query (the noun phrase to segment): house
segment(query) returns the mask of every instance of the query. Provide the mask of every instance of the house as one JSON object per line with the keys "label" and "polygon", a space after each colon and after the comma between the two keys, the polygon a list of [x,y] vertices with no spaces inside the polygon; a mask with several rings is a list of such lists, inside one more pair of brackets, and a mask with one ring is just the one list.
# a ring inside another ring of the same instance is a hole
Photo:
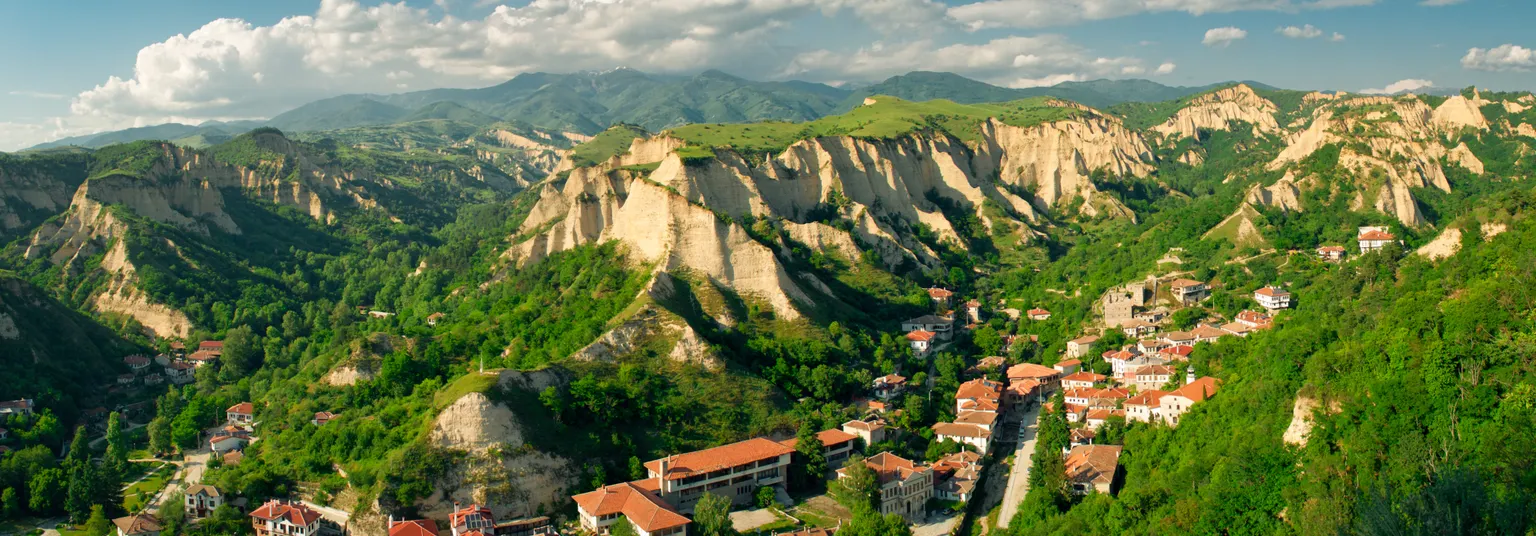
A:
{"label": "house", "polygon": [[213,353],[216,356],[222,356],[223,348],[223,341],[203,341],[199,343],[198,351],[205,351]]}
{"label": "house", "polygon": [[481,536],[494,533],[495,525],[494,515],[488,507],[474,504],[458,509],[456,504],[456,509],[450,515],[449,524],[452,536]]}
{"label": "house", "polygon": [[937,287],[927,289],[927,292],[931,300],[940,306],[947,307],[953,294],[953,292],[949,290]]}
{"label": "house", "polygon": [[1194,345],[1196,336],[1193,333],[1184,331],[1173,331],[1163,333],[1158,339],[1172,346],[1183,345]]}
{"label": "house", "polygon": [[1208,324],[1201,324],[1190,331],[1194,343],[1205,342],[1215,342],[1222,338],[1231,334],[1216,326]]}
{"label": "house", "polygon": [[184,510],[187,515],[193,518],[202,518],[210,516],[214,510],[224,503],[224,498],[218,489],[211,486],[197,484],[187,488],[184,493],[185,505]]}
{"label": "house", "polygon": [[1177,426],[1181,416],[1192,408],[1192,406],[1207,399],[1215,394],[1219,388],[1220,381],[1210,377],[1204,377],[1191,381],[1161,398],[1159,408],[1164,422],[1172,426]]}
{"label": "house", "polygon": [[657,494],[656,490],[660,485],[655,477],[644,480],[605,486],[594,491],[574,496],[582,528],[587,532],[598,534],[609,534],[612,525],[621,518],[626,519],[640,536],[686,536],[690,520],[679,513]]}
{"label": "house", "polygon": [[1291,293],[1279,287],[1271,286],[1265,286],[1255,291],[1254,298],[1262,307],[1271,311],[1289,308],[1291,305]]}
{"label": "house", "polygon": [[33,414],[35,407],[35,403],[33,399],[19,399],[8,401],[0,401],[0,416],[17,415],[25,415],[29,416]]}
{"label": "house", "polygon": [[1058,381],[1062,375],[1062,372],[1050,367],[1032,363],[1020,363],[1007,368],[1006,375],[1010,382],[1018,380],[1030,379],[1039,381],[1043,383],[1054,383]]}
{"label": "house", "polygon": [[1381,249],[1387,245],[1396,241],[1395,236],[1388,232],[1386,227],[1376,226],[1363,226],[1359,228],[1357,238],[1359,250],[1363,254]]}
{"label": "house", "polygon": [[934,332],[940,340],[947,340],[951,338],[953,329],[953,323],[952,319],[935,315],[925,315],[920,317],[907,320],[901,324],[901,329],[906,332],[925,331]]}
{"label": "house", "polygon": [[196,366],[192,363],[180,361],[176,361],[170,363],[164,367],[165,375],[172,383],[179,384],[189,383],[195,379],[194,374]]}
{"label": "house", "polygon": [[222,455],[228,452],[241,450],[249,443],[249,439],[230,435],[219,434],[212,437],[209,440],[210,449],[216,454]]}
{"label": "house", "polygon": [[1210,296],[1210,287],[1205,283],[1183,278],[1178,278],[1169,284],[1170,291],[1175,299],[1181,304],[1187,305],[1196,303]]}
{"label": "house", "polygon": [[316,426],[321,426],[338,417],[338,415],[328,411],[316,412],[311,422]]}
{"label": "house", "polygon": [[886,441],[887,425],[886,421],[879,419],[869,421],[855,420],[846,422],[841,426],[842,431],[861,438],[866,446]]}
{"label": "house", "polygon": [[127,374],[122,374],[117,376],[117,385],[130,385],[134,383],[136,378],[134,374],[129,373]]}
{"label": "house", "polygon": [[1070,358],[1078,358],[1087,356],[1092,352],[1094,345],[1101,337],[1093,335],[1089,335],[1068,341],[1066,345],[1066,355]]}
{"label": "house", "polygon": [[395,520],[391,515],[388,520],[388,536],[440,536],[435,521],[427,519],[421,520]]}
{"label": "house", "polygon": [[955,397],[957,414],[967,410],[988,411],[996,412],[1002,402],[1003,386],[1001,382],[980,378],[959,384]]}
{"label": "house", "polygon": [[1068,375],[1061,378],[1062,387],[1067,389],[1078,388],[1090,388],[1099,383],[1106,382],[1107,376],[1084,371],[1080,371]]}
{"label": "house", "polygon": [[165,380],[163,375],[159,373],[152,373],[145,376],[143,381],[146,386],[150,386],[163,384]]}
{"label": "house", "polygon": [[1125,373],[1129,368],[1127,364],[1133,360],[1142,356],[1142,352],[1133,347],[1129,347],[1118,351],[1107,352],[1103,355],[1104,359],[1111,364],[1111,376],[1118,378],[1124,377]]}
{"label": "house", "polygon": [[123,362],[128,365],[131,370],[136,372],[147,368],[151,363],[151,359],[143,355],[131,355],[123,358]]}
{"label": "house", "polygon": [[1062,374],[1071,374],[1079,371],[1082,367],[1082,362],[1078,359],[1068,359],[1057,363],[1051,368]]}
{"label": "house", "polygon": [[[855,442],[860,436],[837,429],[830,429],[816,433],[817,439],[823,444],[823,455],[829,469],[840,468],[854,450]],[[799,441],[797,437],[779,442],[790,449],[795,449]]]}
{"label": "house", "polygon": [[1170,346],[1159,350],[1157,355],[1166,362],[1181,361],[1188,361],[1189,357],[1193,350],[1193,346],[1187,345],[1179,345],[1177,346]]}
{"label": "house", "polygon": [[1093,429],[1089,428],[1070,428],[1069,448],[1084,445],[1093,444],[1097,432]]}
{"label": "house", "polygon": [[650,461],[645,464],[651,479],[659,479],[655,492],[682,513],[690,513],[705,490],[727,497],[734,504],[752,504],[757,488],[766,486],[783,487],[794,450],[774,441],[764,438],[755,438],[735,443]]}
{"label": "house", "polygon": [[1120,323],[1119,328],[1127,337],[1134,338],[1138,338],[1156,333],[1159,330],[1157,325],[1142,319],[1133,318],[1124,321]]}
{"label": "house", "polygon": [[1090,409],[1114,409],[1118,407],[1121,401],[1128,399],[1130,395],[1128,390],[1120,388],[1077,388],[1075,389],[1066,389],[1063,393],[1065,404],[1083,406]]}
{"label": "house", "polygon": [[1242,323],[1236,322],[1231,322],[1220,326],[1221,329],[1229,334],[1240,337],[1246,337],[1255,330]]}
{"label": "house", "polygon": [[975,375],[979,375],[985,372],[1000,370],[1006,364],[1007,358],[1000,356],[988,356],[979,360],[976,365],[967,371]]}
{"label": "house", "polygon": [[1137,341],[1136,346],[1137,350],[1144,354],[1152,353],[1156,353],[1165,348],[1173,346],[1167,342],[1154,338],[1148,338]]}
{"label": "house", "polygon": [[926,355],[933,347],[937,333],[925,330],[919,330],[908,333],[906,336],[914,355],[921,357]]}
{"label": "house", "polygon": [[222,458],[223,465],[230,466],[238,465],[243,459],[243,452],[239,451],[231,451],[223,455]]}
{"label": "house", "polygon": [[494,530],[496,536],[558,536],[558,531],[550,518],[546,516],[520,519],[498,523]]}
{"label": "house", "polygon": [[1125,420],[1127,411],[1119,409],[1098,408],[1088,410],[1084,417],[1085,422],[1088,427],[1095,430],[1103,426],[1110,417],[1118,416]]}
{"label": "house", "polygon": [[1066,479],[1073,494],[1084,495],[1094,492],[1109,494],[1114,493],[1114,485],[1119,468],[1118,461],[1122,452],[1122,447],[1110,445],[1083,445],[1071,449],[1065,461]]}
{"label": "house", "polygon": [[1033,308],[1025,312],[1028,318],[1033,321],[1042,321],[1047,320],[1051,317],[1051,313],[1047,310],[1039,308]]}
{"label": "house", "polygon": [[1272,317],[1266,314],[1246,310],[1241,312],[1235,317],[1235,321],[1255,330],[1267,329],[1272,323]]}
{"label": "house", "polygon": [[1339,262],[1343,260],[1346,254],[1346,249],[1342,246],[1322,246],[1317,248],[1316,253],[1319,259],[1328,262]]}
{"label": "house", "polygon": [[1161,421],[1160,402],[1161,398],[1168,393],[1155,389],[1146,389],[1125,401],[1123,405],[1127,413],[1126,417],[1127,421],[1134,421],[1146,423]]}
{"label": "house", "polygon": [[1143,392],[1163,387],[1175,376],[1176,372],[1171,366],[1155,364],[1143,366],[1135,370],[1133,374],[1133,381],[1138,390]]}
{"label": "house", "polygon": [[320,513],[301,502],[272,499],[249,514],[256,536],[326,536],[339,535],[343,533],[339,526],[323,517]]}
{"label": "house", "polygon": [[992,432],[975,425],[941,422],[932,426],[935,436],[940,441],[948,439],[964,445],[970,445],[976,448],[978,452],[984,453],[988,452]]}
{"label": "house", "polygon": [[180,341],[173,341],[169,343],[169,348],[172,353],[179,356],[185,355],[186,351],[186,347],[184,343]]}
{"label": "house", "polygon": [[976,426],[985,430],[992,431],[999,417],[998,413],[990,411],[963,411],[956,416],[953,422],[957,424],[962,424]]}
{"label": "house", "polygon": [[934,485],[934,496],[942,500],[968,502],[973,496],[982,471],[981,456],[975,452],[961,451],[941,458],[932,465]]}
{"label": "house", "polygon": [[[865,464],[875,473],[879,483],[880,511],[882,515],[897,514],[911,523],[921,522],[926,516],[926,503],[934,494],[933,470],[928,466],[917,464],[888,452],[882,452],[865,460]],[[838,478],[847,477],[847,469],[843,469],[838,472]]]}
{"label": "house", "polygon": [[876,397],[883,400],[890,400],[894,398],[905,390],[907,383],[907,378],[894,374],[890,374],[874,379],[872,386]]}
{"label": "house", "polygon": [[254,407],[252,403],[248,402],[242,402],[226,409],[227,422],[231,424],[244,425],[248,425],[254,423]]}
{"label": "house", "polygon": [[980,308],[982,304],[977,300],[973,299],[967,301],[965,305],[967,315],[972,323],[978,323],[982,321]]}
{"label": "house", "polygon": [[199,367],[216,362],[220,355],[211,351],[204,350],[200,350],[193,353],[187,357],[187,360],[195,366]]}
{"label": "house", "polygon": [[438,322],[442,320],[445,316],[445,314],[441,312],[436,312],[426,317],[426,323],[430,326],[436,326]]}
{"label": "house", "polygon": [[161,522],[154,514],[141,514],[117,518],[113,520],[117,536],[159,536],[164,527]]}

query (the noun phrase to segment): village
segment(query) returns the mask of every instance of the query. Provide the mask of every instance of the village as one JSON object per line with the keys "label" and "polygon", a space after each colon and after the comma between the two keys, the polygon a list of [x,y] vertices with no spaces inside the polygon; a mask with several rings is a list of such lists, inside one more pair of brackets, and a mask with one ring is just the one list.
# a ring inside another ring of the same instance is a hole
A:
{"label": "village", "polygon": [[[864,464],[877,478],[879,514],[895,514],[913,526],[916,536],[954,534],[966,520],[1006,527],[1028,487],[1031,458],[1040,455],[1062,456],[1071,494],[1115,494],[1125,479],[1120,462],[1124,447],[1095,440],[1110,423],[1178,427],[1183,416],[1220,393],[1222,379],[1198,375],[1191,358],[1201,345],[1271,329],[1277,314],[1293,306],[1293,297],[1282,285],[1263,285],[1248,296],[1256,306],[1225,319],[1206,317],[1187,330],[1169,329],[1174,312],[1201,305],[1214,291],[1207,283],[1180,277],[1150,277],[1111,289],[1098,299],[1097,320],[1055,356],[1038,356],[1042,362],[1017,361],[1005,356],[977,356],[943,413],[952,417],[922,430],[902,430],[893,422],[901,395],[933,384],[933,371],[898,371],[873,379],[866,398],[855,401],[861,417],[817,433],[830,484],[849,477],[849,462]],[[498,521],[492,510],[479,504],[457,505],[447,520],[388,518],[389,536],[547,536],[561,533],[608,534],[624,523],[623,533],[644,536],[686,536],[696,507],[708,495],[722,496],[733,509],[778,512],[766,519],[779,522],[803,490],[790,489],[791,465],[802,462],[796,439],[759,437],[644,462],[646,477],[571,496],[576,515],[562,526],[548,515]],[[187,455],[178,476],[134,514],[113,520],[118,536],[158,536],[164,524],[155,514],[160,501],[179,490],[188,520],[194,523],[226,504],[243,510],[257,536],[324,536],[350,533],[348,513],[306,500],[272,499],[256,506],[199,481],[207,465],[240,465],[245,449],[259,441],[256,405],[242,401],[224,410],[225,423],[202,432],[201,448]],[[912,357],[921,362],[949,349],[990,314],[976,298],[961,302],[952,290],[937,287],[926,289],[935,312],[899,323]],[[126,356],[117,388],[190,383],[196,370],[217,363],[223,353],[222,341],[201,341],[192,352],[178,341],[157,357]],[[1062,414],[1070,425],[1070,445],[1061,452],[1036,453],[1034,437],[1042,412]],[[741,523],[733,512],[733,519],[744,532],[790,536],[829,536],[843,523]],[[933,459],[910,459],[888,449],[901,438],[925,438],[948,450]],[[1022,312],[1000,304],[996,311],[1012,323],[1050,321],[1052,312],[1037,306]],[[1370,252],[1396,239],[1382,228],[1361,228],[1358,250]],[[0,417],[31,413],[32,400],[0,402]],[[1322,262],[1342,262],[1345,248],[1325,245],[1314,252]],[[88,426],[104,427],[106,408],[84,410]],[[315,413],[309,424],[318,428],[341,416],[325,411]],[[1033,336],[1009,335],[1004,348],[1036,342]],[[927,386],[913,385],[913,377],[925,378]],[[978,521],[990,509],[997,515]]]}

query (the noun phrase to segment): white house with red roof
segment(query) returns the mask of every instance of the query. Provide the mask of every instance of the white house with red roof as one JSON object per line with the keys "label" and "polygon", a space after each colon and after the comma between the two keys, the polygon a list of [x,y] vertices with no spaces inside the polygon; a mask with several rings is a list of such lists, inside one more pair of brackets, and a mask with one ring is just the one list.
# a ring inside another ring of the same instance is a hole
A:
{"label": "white house with red roof", "polygon": [[1252,329],[1258,330],[1270,327],[1272,323],[1272,316],[1254,311],[1245,310],[1237,314],[1234,320]]}
{"label": "white house with red roof", "polygon": [[1049,311],[1042,308],[1033,308],[1025,312],[1028,318],[1033,321],[1042,321],[1047,320],[1051,317],[1051,313]]}
{"label": "white house with red roof", "polygon": [[251,425],[254,421],[254,405],[249,402],[242,402],[227,408],[226,413],[227,421],[229,424],[244,425]]}
{"label": "white house with red roof", "polygon": [[1319,259],[1328,262],[1340,262],[1345,258],[1346,252],[1346,248],[1342,246],[1321,246],[1317,248],[1316,253]]}
{"label": "white house with red roof", "polygon": [[1080,359],[1073,359],[1061,360],[1055,364],[1052,368],[1062,374],[1071,374],[1080,371],[1083,365]]}
{"label": "white house with red roof", "polygon": [[1170,283],[1169,287],[1173,297],[1181,303],[1186,305],[1195,303],[1209,297],[1210,293],[1210,288],[1206,283],[1198,281],[1183,278],[1179,278]]}
{"label": "white house with red roof", "polygon": [[906,337],[914,354],[920,357],[925,355],[932,349],[936,342],[937,333],[925,330],[918,330],[907,333]]}
{"label": "white house with red roof", "polygon": [[[841,467],[854,450],[855,441],[860,436],[838,429],[829,429],[817,433],[816,437],[823,444],[823,454],[829,469],[835,469]],[[799,442],[799,438],[791,438],[780,442],[790,449],[795,449]]]}
{"label": "white house with red roof", "polygon": [[1357,237],[1359,249],[1362,254],[1381,249],[1390,244],[1396,241],[1395,236],[1388,232],[1386,227],[1380,226],[1361,226],[1359,230]]}
{"label": "white house with red roof", "polygon": [[873,395],[882,400],[890,400],[901,394],[906,389],[908,378],[895,374],[889,374],[872,380]]}
{"label": "white house with red roof", "polygon": [[130,369],[135,372],[146,369],[151,363],[151,359],[143,355],[131,355],[123,358],[124,363],[129,366]]}
{"label": "white house with red roof", "polygon": [[1147,389],[1126,400],[1123,405],[1126,412],[1126,420],[1147,423],[1161,421],[1160,400],[1168,393],[1155,389]]}
{"label": "white house with red roof", "polygon": [[979,378],[959,384],[955,397],[957,414],[966,410],[997,411],[1002,401],[1004,387],[1001,382]]}
{"label": "white house with red roof", "polygon": [[735,504],[751,504],[757,488],[766,486],[783,487],[794,449],[767,438],[754,438],[739,442],[650,461],[645,464],[650,479],[659,479],[655,491],[660,497],[676,507],[679,512],[690,513],[705,490],[727,497]]}
{"label": "white house with red roof", "polygon": [[881,419],[873,420],[855,420],[844,423],[841,427],[842,431],[860,438],[866,446],[882,442],[886,439],[887,429],[887,422]]}
{"label": "white house with red roof", "polygon": [[1289,308],[1291,305],[1291,292],[1279,287],[1266,285],[1254,292],[1254,299],[1264,308],[1271,311]]}
{"label": "white house with red roof", "polygon": [[1182,415],[1187,412],[1196,404],[1204,401],[1215,394],[1219,388],[1221,381],[1207,376],[1194,380],[1162,397],[1160,401],[1160,412],[1164,422],[1172,426],[1177,426]]}
{"label": "white house with red roof", "polygon": [[216,356],[222,356],[223,348],[223,341],[203,341],[199,343],[198,351],[205,351],[213,353]]}
{"label": "white house with red roof", "polygon": [[[912,462],[889,452],[882,452],[865,460],[865,464],[875,473],[879,485],[880,507],[880,515],[896,514],[911,523],[921,522],[927,515],[926,504],[934,493],[934,483],[932,467]],[[839,478],[847,477],[847,469],[839,470]]]}
{"label": "white house with red roof", "polygon": [[[655,477],[648,479],[605,486],[594,491],[573,496],[583,530],[596,534],[609,534],[612,526],[622,519],[627,521],[639,536],[686,536],[690,520],[682,515],[657,493],[660,485]],[[702,488],[697,495],[702,498]]]}
{"label": "white house with red roof", "polygon": [[948,306],[953,295],[953,292],[947,289],[937,287],[927,288],[927,292],[933,302],[941,306]]}
{"label": "white house with red roof", "polygon": [[972,323],[977,323],[981,322],[981,302],[972,298],[966,302],[965,307],[967,315]]}
{"label": "white house with red roof", "polygon": [[291,502],[273,499],[250,513],[256,536],[316,536],[339,535],[344,533],[339,526],[323,517],[319,512],[300,502],[295,501]]}
{"label": "white house with red roof", "polygon": [[1085,371],[1080,371],[1068,375],[1061,378],[1061,383],[1063,387],[1068,389],[1077,388],[1090,388],[1099,383],[1105,382],[1108,378],[1106,376]]}
{"label": "white house with red roof", "polygon": [[414,520],[395,520],[391,515],[388,521],[388,536],[440,536],[435,521],[430,519]]}
{"label": "white house with red roof", "polygon": [[1173,367],[1165,365],[1147,365],[1139,368],[1133,372],[1133,383],[1139,391],[1143,392],[1160,388],[1168,384],[1177,373]]}
{"label": "white house with red roof", "polygon": [[954,323],[952,318],[930,314],[904,321],[901,325],[902,331],[908,332],[912,332],[921,330],[934,332],[940,340],[946,340],[952,337]]}

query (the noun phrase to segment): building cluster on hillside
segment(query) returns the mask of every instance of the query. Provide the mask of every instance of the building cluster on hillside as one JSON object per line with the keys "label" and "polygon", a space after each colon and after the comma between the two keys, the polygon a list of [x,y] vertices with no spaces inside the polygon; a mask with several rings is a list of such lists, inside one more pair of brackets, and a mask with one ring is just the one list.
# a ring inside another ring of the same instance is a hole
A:
{"label": "building cluster on hillside", "polygon": [[[185,344],[179,341],[170,343],[170,352],[156,355],[153,359],[143,355],[127,355],[121,360],[129,369],[130,373],[119,375],[116,380],[116,389],[128,388],[136,385],[155,386],[169,382],[176,385],[186,384],[195,380],[194,374],[197,369],[217,362],[223,353],[223,341],[202,341],[196,350],[188,355]],[[159,372],[153,372],[153,365],[160,366]]]}
{"label": "building cluster on hillside", "polygon": [[[934,287],[925,290],[938,313],[925,315],[902,322],[900,326],[914,355],[920,357],[926,357],[944,346],[953,339],[957,320],[955,311],[950,308],[955,292],[942,288]],[[976,329],[983,319],[980,300],[970,299],[963,304],[966,320],[963,327],[968,330]]]}
{"label": "building cluster on hillside", "polygon": [[455,502],[454,510],[450,513],[446,530],[441,530],[436,520],[428,519],[396,519],[392,516],[388,518],[387,526],[388,536],[558,536],[558,532],[552,520],[546,516],[527,518],[498,522],[490,508],[477,504],[461,506]]}

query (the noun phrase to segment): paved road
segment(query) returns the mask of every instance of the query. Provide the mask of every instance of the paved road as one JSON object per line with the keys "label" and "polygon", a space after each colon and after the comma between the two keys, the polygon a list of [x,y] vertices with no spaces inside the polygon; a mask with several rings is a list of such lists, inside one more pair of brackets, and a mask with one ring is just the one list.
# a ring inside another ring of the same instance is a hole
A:
{"label": "paved road", "polygon": [[185,456],[180,469],[160,492],[148,501],[147,512],[158,513],[159,504],[172,494],[184,491],[187,487],[200,483],[210,455],[208,449],[201,449]]}
{"label": "paved road", "polygon": [[1014,457],[1014,461],[1003,500],[1002,508],[998,517],[998,528],[1006,528],[1015,514],[1027,491],[1029,472],[1032,465],[1032,456],[1035,450],[1039,411],[1039,406],[1034,406],[1025,412],[1020,425],[1023,429],[1023,440],[1019,442]]}

